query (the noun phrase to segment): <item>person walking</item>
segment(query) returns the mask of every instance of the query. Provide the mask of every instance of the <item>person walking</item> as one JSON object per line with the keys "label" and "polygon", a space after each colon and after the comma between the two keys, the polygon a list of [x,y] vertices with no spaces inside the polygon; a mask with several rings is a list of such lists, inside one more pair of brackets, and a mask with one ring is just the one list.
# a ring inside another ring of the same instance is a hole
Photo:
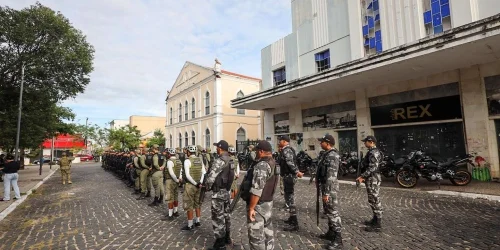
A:
{"label": "person walking", "polygon": [[10,200],[10,196],[11,186],[11,184],[14,190],[15,194],[14,200],[15,199],[19,199],[21,198],[20,191],[18,185],[18,180],[19,178],[18,171],[20,167],[20,163],[16,161],[14,161],[14,156],[12,155],[7,155],[6,160],[4,165],[0,170],[2,170],[4,174],[4,195],[3,199],[0,200],[4,201],[8,201]]}

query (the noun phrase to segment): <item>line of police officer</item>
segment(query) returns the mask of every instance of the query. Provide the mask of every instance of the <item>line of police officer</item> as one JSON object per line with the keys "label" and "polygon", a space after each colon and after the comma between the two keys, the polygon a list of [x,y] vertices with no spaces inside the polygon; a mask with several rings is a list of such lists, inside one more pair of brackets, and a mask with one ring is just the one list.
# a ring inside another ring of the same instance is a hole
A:
{"label": "line of police officer", "polygon": [[[148,154],[144,150],[132,152],[127,167],[135,169],[135,184],[136,193],[140,193],[138,200],[143,199],[150,195],[148,177],[150,177],[155,190],[155,198],[151,206],[156,206],[163,202],[163,195],[167,196],[168,212],[162,220],[173,220],[178,216],[178,186],[184,182],[183,207],[187,214],[188,223],[181,230],[191,230],[200,225],[202,190],[212,191],[211,202],[212,224],[216,240],[212,249],[226,249],[226,244],[232,244],[230,233],[231,222],[229,209],[232,197],[231,192],[236,190],[236,180],[239,175],[239,166],[234,147],[230,147],[225,140],[213,144],[217,147],[217,157],[212,157],[200,147],[188,146],[184,151],[167,149],[160,154],[157,145],[153,145],[153,152]],[[249,168],[241,186],[241,198],[246,201],[248,237],[251,249],[274,249],[274,237],[271,217],[275,190],[281,176],[284,182],[285,200],[290,216],[285,222],[291,226],[285,231],[298,231],[299,227],[294,196],[296,178],[304,175],[298,170],[295,151],[289,144],[291,139],[287,136],[280,136],[279,141],[279,152],[278,163],[272,156],[272,145],[267,141],[259,141],[254,149],[255,159]],[[319,160],[316,178],[320,185],[323,203],[328,219],[328,231],[318,237],[331,241],[327,249],[342,249],[341,221],[338,209],[338,195],[339,187],[337,178],[340,161],[333,136],[328,134],[319,139],[321,147],[324,151]],[[366,181],[368,200],[374,214],[373,219],[364,223],[369,226],[366,231],[380,231],[382,211],[379,195],[380,177],[378,167],[382,157],[375,145],[376,141],[375,137],[369,136],[363,140],[369,151],[363,161],[366,170],[357,180],[361,182]],[[116,164],[117,155],[123,157],[127,154],[105,153],[103,165]],[[162,178],[165,186],[163,189]]]}

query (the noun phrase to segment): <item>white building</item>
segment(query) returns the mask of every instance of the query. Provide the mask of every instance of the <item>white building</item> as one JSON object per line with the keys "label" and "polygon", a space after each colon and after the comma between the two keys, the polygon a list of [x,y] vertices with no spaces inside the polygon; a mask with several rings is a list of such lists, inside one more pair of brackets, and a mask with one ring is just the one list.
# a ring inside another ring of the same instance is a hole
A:
{"label": "white building", "polygon": [[110,123],[110,129],[118,129],[122,127],[124,127],[128,125],[129,125],[129,120],[112,120]]}
{"label": "white building", "polygon": [[369,134],[373,134],[378,138],[380,147],[387,152],[402,155],[414,148],[424,147],[428,153],[445,158],[468,152],[474,152],[486,158],[492,165],[492,176],[499,178],[500,93],[500,47],[500,1],[496,0],[291,0],[293,32],[262,50],[262,91],[233,100],[232,105],[237,108],[264,110],[264,132],[266,139],[276,142],[276,135],[289,134],[297,148],[317,151],[320,147],[315,139],[329,132],[337,138],[337,146],[340,151],[365,150],[359,140]]}

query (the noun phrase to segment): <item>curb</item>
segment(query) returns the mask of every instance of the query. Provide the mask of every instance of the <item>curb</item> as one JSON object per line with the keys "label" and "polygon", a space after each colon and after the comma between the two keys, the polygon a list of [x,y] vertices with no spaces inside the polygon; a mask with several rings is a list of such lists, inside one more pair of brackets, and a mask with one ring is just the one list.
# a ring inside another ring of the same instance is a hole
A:
{"label": "curb", "polygon": [[32,192],[38,188],[52,176],[59,169],[59,165],[54,169],[50,171],[52,172],[48,174],[43,180],[39,182],[32,188],[26,192],[26,195],[21,196],[21,199],[17,200],[10,205],[4,210],[0,213],[0,221],[1,221],[7,217],[11,212],[25,201]]}

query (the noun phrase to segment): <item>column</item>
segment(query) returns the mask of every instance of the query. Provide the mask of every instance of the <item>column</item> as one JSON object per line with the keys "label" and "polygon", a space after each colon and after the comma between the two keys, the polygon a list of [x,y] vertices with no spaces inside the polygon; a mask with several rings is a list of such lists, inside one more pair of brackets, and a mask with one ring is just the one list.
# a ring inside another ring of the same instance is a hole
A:
{"label": "column", "polygon": [[358,146],[358,151],[362,151],[366,153],[367,149],[362,142],[359,141],[369,135],[373,135],[373,131],[371,128],[371,122],[370,115],[369,102],[368,98],[366,94],[366,89],[359,89],[355,91],[356,95],[356,114],[357,124]]}

